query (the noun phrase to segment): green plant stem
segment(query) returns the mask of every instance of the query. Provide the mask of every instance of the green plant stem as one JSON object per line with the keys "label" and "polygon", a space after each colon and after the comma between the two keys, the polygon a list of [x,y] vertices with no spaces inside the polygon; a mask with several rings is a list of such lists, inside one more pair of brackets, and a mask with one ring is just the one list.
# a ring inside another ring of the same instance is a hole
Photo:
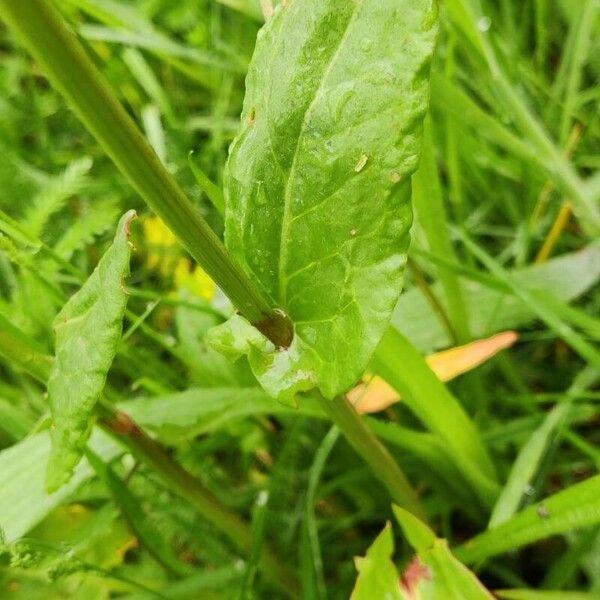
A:
{"label": "green plant stem", "polygon": [[154,212],[160,216],[195,259],[231,300],[240,312],[278,346],[288,346],[292,336],[292,326],[282,312],[274,310],[267,298],[254,286],[238,264],[230,257],[222,243],[169,173],[102,77],[73,32],[68,27],[52,3],[44,0],[0,0],[0,16],[21,39],[41,66],[51,82],[63,95],[82,122],[98,141],[116,165]]}
{"label": "green plant stem", "polygon": [[[199,514],[212,523],[232,541],[239,550],[249,554],[253,546],[253,535],[249,525],[223,505],[219,499],[186,470],[173,460],[161,445],[151,438],[127,415],[104,404],[99,406],[102,427],[117,438],[119,442],[127,447],[131,454],[151,467],[174,492],[185,499],[196,508]],[[294,576],[280,561],[270,549],[265,547],[260,559],[264,575],[290,597],[296,597],[299,585]]]}
{"label": "green plant stem", "polygon": [[388,490],[392,500],[424,521],[426,521],[426,514],[416,493],[411,486],[403,472],[385,447],[372,432],[345,396],[339,396],[332,400],[328,400],[318,395],[322,407],[341,431],[349,443],[370,467],[373,473],[385,486]]}
{"label": "green plant stem", "polygon": [[[252,550],[253,538],[251,528],[236,514],[223,505],[217,497],[187,471],[171,458],[167,451],[157,442],[148,436],[130,417],[106,403],[98,404],[99,425],[126,447],[134,456],[155,470],[173,492],[190,502],[201,516],[211,522],[214,526],[228,537],[239,550],[248,553]],[[54,358],[43,353],[25,336],[0,315],[0,354],[44,385],[49,378]],[[290,597],[297,597],[299,585],[294,576],[268,547],[264,547],[261,562],[265,577]]]}

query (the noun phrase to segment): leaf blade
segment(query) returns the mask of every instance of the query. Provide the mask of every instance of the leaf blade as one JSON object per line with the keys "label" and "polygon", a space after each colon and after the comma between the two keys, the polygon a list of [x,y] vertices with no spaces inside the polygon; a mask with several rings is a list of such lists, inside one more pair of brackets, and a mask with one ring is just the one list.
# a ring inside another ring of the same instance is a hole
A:
{"label": "leaf blade", "polygon": [[123,287],[123,280],[129,273],[130,248],[128,240],[130,223],[135,216],[135,211],[129,211],[120,220],[114,242],[80,290],[70,299],[55,319],[56,343],[56,356],[48,382],[48,393],[53,418],[52,447],[47,474],[48,491],[53,491],[69,480],[74,468],[82,457],[84,444],[89,436],[92,411],[104,387],[106,377],[116,352],[122,329],[122,321],[127,301],[127,294]]}
{"label": "leaf blade", "polygon": [[395,566],[391,559],[394,548],[392,526],[388,523],[370,547],[365,557],[356,559],[356,564],[359,574],[350,600],[368,600],[372,598],[385,598],[391,600],[402,600],[404,596],[400,589],[399,580]]}
{"label": "leaf blade", "polygon": [[518,513],[508,521],[477,536],[456,549],[457,556],[465,562],[470,563],[490,557],[548,537],[575,529],[600,523],[600,476],[593,476],[585,481],[575,484],[537,504],[533,505]]}
{"label": "leaf blade", "polygon": [[[296,334],[285,359],[279,351],[253,363],[264,384],[275,396],[317,386],[328,399],[348,389],[360,375],[384,330],[399,294],[411,220],[409,175],[416,169],[422,124],[427,105],[429,64],[436,35],[437,12],[432,0],[352,3],[335,0],[303,0],[279,7],[260,34],[248,77],[241,132],[234,141],[225,173],[226,204],[226,244],[254,280],[295,322]],[[283,369],[296,374],[281,384],[281,377],[268,378],[268,372]]]}
{"label": "leaf blade", "polygon": [[474,600],[490,600],[494,597],[488,592],[473,573],[453,555],[448,546],[446,540],[437,538],[432,530],[413,515],[398,506],[393,506],[393,512],[411,546],[416,550],[418,555],[409,566],[403,577],[403,586],[410,598],[425,598],[429,600],[465,599]]}

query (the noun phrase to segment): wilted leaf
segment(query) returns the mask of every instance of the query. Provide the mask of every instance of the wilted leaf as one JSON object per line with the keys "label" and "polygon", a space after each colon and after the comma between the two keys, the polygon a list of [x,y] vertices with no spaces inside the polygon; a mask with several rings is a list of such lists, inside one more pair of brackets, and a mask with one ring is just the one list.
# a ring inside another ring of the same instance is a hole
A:
{"label": "wilted leaf", "polygon": [[[488,338],[450,349],[429,356],[426,360],[429,366],[442,382],[449,381],[477,367],[494,356],[500,351],[509,347],[519,338],[515,332],[509,331]],[[379,376],[372,376],[366,381],[358,385],[348,393],[348,397],[359,413],[365,414],[377,412],[384,410],[399,400],[400,396],[397,391]]]}
{"label": "wilted leaf", "polygon": [[122,331],[122,320],[127,300],[124,279],[129,273],[130,246],[128,240],[130,224],[135,215],[132,210],[122,217],[113,243],[83,286],[67,303],[57,316],[54,324],[56,335],[56,356],[48,383],[48,393],[53,417],[52,438],[52,448],[47,476],[48,491],[53,491],[68,481],[81,456],[90,431],[92,411],[103,389],[108,371],[112,363]]}
{"label": "wilted leaf", "polygon": [[[281,4],[260,34],[248,76],[241,132],[234,142],[226,171],[226,244],[250,276],[295,323],[295,336],[290,349],[267,348],[253,339],[250,360],[258,378],[271,395],[289,398],[297,390],[318,386],[327,398],[345,391],[360,377],[389,321],[399,295],[411,221],[410,176],[417,166],[423,116],[427,110],[429,66],[437,30],[437,9],[433,0],[299,0]],[[221,328],[239,327],[239,319]]]}

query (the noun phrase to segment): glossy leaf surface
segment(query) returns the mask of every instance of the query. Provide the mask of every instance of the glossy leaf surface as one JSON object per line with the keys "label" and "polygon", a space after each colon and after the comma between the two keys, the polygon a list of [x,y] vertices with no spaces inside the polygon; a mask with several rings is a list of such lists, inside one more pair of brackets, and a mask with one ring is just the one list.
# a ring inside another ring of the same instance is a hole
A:
{"label": "glossy leaf surface", "polygon": [[437,30],[437,9],[433,0],[362,0],[297,0],[281,4],[260,34],[248,75],[241,131],[232,146],[226,172],[226,244],[248,274],[280,308],[289,314],[295,325],[295,337],[289,349],[268,348],[252,339],[251,364],[264,387],[273,395],[284,398],[299,390],[318,386],[327,398],[347,390],[359,378],[387,325],[400,292],[411,220],[410,177],[417,165],[423,118],[428,105],[429,67]]}
{"label": "glossy leaf surface", "polygon": [[131,220],[136,216],[131,210],[123,216],[119,224],[113,244],[103,256],[93,273],[78,292],[72,296],[57,316],[54,324],[56,336],[56,356],[48,383],[48,393],[53,417],[52,438],[52,448],[47,475],[47,484],[49,491],[53,491],[69,480],[74,468],[81,458],[84,445],[90,433],[92,411],[103,389],[108,371],[112,363],[122,331],[122,322],[127,300],[124,279],[129,273],[130,248],[128,239]]}

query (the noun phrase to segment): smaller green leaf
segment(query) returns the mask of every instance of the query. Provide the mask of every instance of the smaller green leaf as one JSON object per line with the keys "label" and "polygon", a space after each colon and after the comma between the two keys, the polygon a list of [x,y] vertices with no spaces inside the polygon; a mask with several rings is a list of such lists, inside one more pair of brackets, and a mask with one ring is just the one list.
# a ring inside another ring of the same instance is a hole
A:
{"label": "smaller green leaf", "polygon": [[286,404],[295,405],[295,393],[312,389],[316,384],[316,376],[311,352],[297,335],[290,347],[285,349],[277,349],[267,338],[240,315],[234,315],[230,320],[210,330],[205,342],[215,349],[235,360],[246,354],[256,377],[265,391],[271,396]]}
{"label": "smaller green leaf", "polygon": [[393,506],[394,513],[408,540],[418,553],[418,559],[412,562],[409,566],[403,578],[404,585],[409,598],[417,597],[423,600],[490,600],[494,597],[484,588],[475,575],[456,558],[449,549],[446,540],[436,538],[434,532],[410,513],[397,506]]}
{"label": "smaller green leaf", "polygon": [[418,552],[425,551],[431,547],[435,541],[436,537],[434,532],[430,528],[411,513],[400,507],[394,505],[393,509],[395,517],[401,526],[406,537],[412,547]]}
{"label": "smaller green leaf", "polygon": [[48,382],[48,394],[53,417],[52,448],[47,474],[47,489],[52,492],[69,480],[80,459],[91,429],[93,409],[104,387],[107,374],[113,360],[122,331],[122,321],[127,301],[127,294],[123,285],[124,278],[129,274],[130,247],[128,242],[130,224],[135,215],[135,211],[130,211],[121,218],[113,244],[102,258],[93,273],[78,292],[70,299],[57,316],[54,323],[56,335],[56,356]]}
{"label": "smaller green leaf", "polygon": [[396,568],[391,558],[394,550],[394,544],[392,526],[388,523],[367,551],[366,557],[356,559],[356,564],[359,575],[354,589],[351,596],[351,600],[371,600],[378,598],[389,600],[404,600],[400,589],[399,578]]}

